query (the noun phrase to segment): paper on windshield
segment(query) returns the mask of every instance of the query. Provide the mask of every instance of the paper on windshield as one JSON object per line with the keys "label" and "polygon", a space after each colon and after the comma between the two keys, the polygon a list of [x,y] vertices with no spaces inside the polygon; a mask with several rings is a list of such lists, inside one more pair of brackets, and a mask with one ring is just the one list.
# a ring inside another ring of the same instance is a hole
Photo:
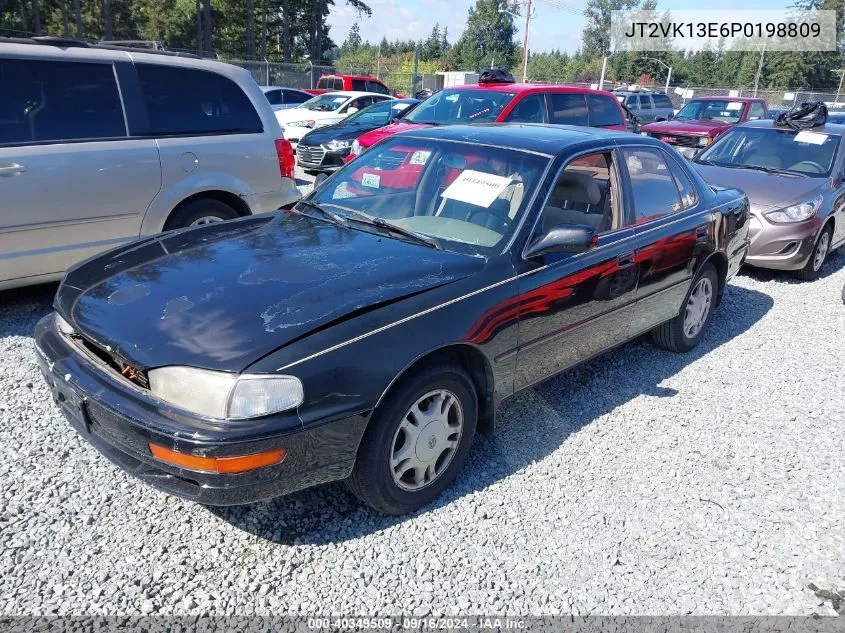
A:
{"label": "paper on windshield", "polygon": [[820,133],[804,130],[795,135],[794,140],[796,142],[800,142],[818,145],[824,144],[828,137],[828,135]]}
{"label": "paper on windshield", "polygon": [[741,110],[743,106],[743,102],[729,102],[725,108],[729,111],[737,111]]}
{"label": "paper on windshield", "polygon": [[366,187],[375,188],[380,188],[380,175],[368,173],[364,173],[362,176],[362,185]]}
{"label": "paper on windshield", "polygon": [[511,178],[470,170],[464,170],[441,194],[443,198],[456,200],[487,208],[493,203],[511,182]]}
{"label": "paper on windshield", "polygon": [[409,164],[414,165],[424,165],[427,161],[432,152],[428,151],[419,150],[414,152],[409,160]]}
{"label": "paper on windshield", "polygon": [[399,111],[406,109],[411,105],[407,103],[400,103],[398,104],[393,105],[391,109]]}

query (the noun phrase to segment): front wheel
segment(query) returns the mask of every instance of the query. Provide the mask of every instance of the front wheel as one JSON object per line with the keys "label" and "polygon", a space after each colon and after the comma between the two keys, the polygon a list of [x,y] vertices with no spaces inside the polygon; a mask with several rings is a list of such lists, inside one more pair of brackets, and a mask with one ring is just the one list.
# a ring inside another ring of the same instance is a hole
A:
{"label": "front wheel", "polygon": [[816,242],[813,252],[805,266],[801,269],[795,272],[795,276],[804,281],[810,281],[816,279],[820,274],[830,250],[832,235],[832,229],[828,224],[820,234]]}
{"label": "front wheel", "polygon": [[676,317],[654,329],[652,333],[653,339],[658,346],[673,352],[686,352],[692,350],[700,341],[712,317],[719,286],[717,271],[712,264],[707,263],[699,270],[685,299],[682,308]]}
{"label": "front wheel", "polygon": [[400,385],[375,411],[361,444],[353,471],[347,482],[351,490],[361,501],[385,514],[398,515],[414,511],[432,501],[451,484],[465,460],[474,436],[477,422],[477,397],[473,383],[465,371],[455,365],[439,365],[418,371],[403,380]]}

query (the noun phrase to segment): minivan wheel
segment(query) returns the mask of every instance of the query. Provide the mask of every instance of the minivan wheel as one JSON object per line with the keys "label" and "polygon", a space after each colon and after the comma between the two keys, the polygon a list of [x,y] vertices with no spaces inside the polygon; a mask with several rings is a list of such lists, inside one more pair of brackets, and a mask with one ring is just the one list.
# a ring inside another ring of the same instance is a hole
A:
{"label": "minivan wheel", "polygon": [[239,217],[238,212],[227,204],[218,200],[209,198],[199,198],[185,204],[172,213],[165,226],[165,230],[169,230],[214,223]]}
{"label": "minivan wheel", "polygon": [[477,395],[472,381],[465,371],[455,365],[438,365],[415,372],[406,378],[375,411],[359,448],[357,460],[347,484],[354,494],[364,503],[385,514],[398,515],[411,512],[431,502],[451,484],[465,460],[475,433],[477,421]]}
{"label": "minivan wheel", "polygon": [[802,269],[795,271],[795,276],[804,281],[810,281],[816,279],[820,274],[830,250],[832,235],[832,230],[829,224],[822,230],[817,240],[812,253],[807,263]]}
{"label": "minivan wheel", "polygon": [[687,352],[694,348],[700,341],[707,327],[711,321],[719,289],[719,283],[716,268],[708,262],[699,271],[695,277],[682,305],[681,309],[676,317],[654,329],[652,333],[654,342],[660,347],[673,352]]}

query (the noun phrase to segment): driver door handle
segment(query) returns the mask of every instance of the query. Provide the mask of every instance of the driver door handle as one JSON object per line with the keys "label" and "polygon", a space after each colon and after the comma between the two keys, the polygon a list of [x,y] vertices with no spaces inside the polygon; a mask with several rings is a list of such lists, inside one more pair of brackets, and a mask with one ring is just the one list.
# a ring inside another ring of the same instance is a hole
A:
{"label": "driver door handle", "polygon": [[628,254],[617,256],[617,265],[620,270],[629,268],[635,265],[635,256],[633,252]]}
{"label": "driver door handle", "polygon": [[0,176],[11,176],[16,175],[22,173],[26,171],[26,167],[20,164],[16,163],[0,163]]}

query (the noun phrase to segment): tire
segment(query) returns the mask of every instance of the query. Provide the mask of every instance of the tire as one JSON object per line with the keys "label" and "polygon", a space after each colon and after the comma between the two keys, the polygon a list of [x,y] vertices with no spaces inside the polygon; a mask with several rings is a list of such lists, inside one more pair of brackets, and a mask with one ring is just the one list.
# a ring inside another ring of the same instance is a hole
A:
{"label": "tire", "polygon": [[223,221],[239,217],[238,212],[226,203],[210,198],[198,198],[178,207],[170,216],[165,226],[165,230],[179,229],[190,226],[206,224]]}
{"label": "tire", "polygon": [[[414,511],[434,500],[451,484],[464,462],[475,434],[478,410],[477,397],[473,382],[464,370],[454,365],[438,365],[422,369],[406,377],[375,411],[359,448],[356,463],[347,483],[352,492],[364,503],[385,514],[400,515]],[[426,406],[451,402],[442,395],[447,394],[454,398],[447,410],[448,422],[444,425],[435,414],[433,421],[425,422]],[[456,433],[454,425],[459,415],[463,416],[460,432]],[[416,441],[404,429],[420,429]],[[407,447],[418,447],[404,458],[401,450]],[[427,464],[421,459],[428,459],[432,467],[417,468],[412,464]],[[418,407],[419,417],[411,416],[411,408],[417,405],[426,405]],[[454,447],[444,451],[442,447],[449,441],[457,442]],[[416,419],[417,425],[410,424],[405,418]],[[423,434],[422,429],[431,429]],[[405,476],[394,475],[394,471]]]}
{"label": "tire", "polygon": [[[832,238],[832,227],[828,223],[823,229],[817,239],[812,253],[807,263],[802,269],[795,271],[794,276],[803,281],[812,281],[819,277],[825,262],[830,252],[830,245]],[[822,248],[824,253],[819,253]]]}
{"label": "tire", "polygon": [[[654,329],[652,335],[655,344],[664,349],[677,353],[688,352],[698,345],[712,318],[719,290],[719,282],[716,268],[710,263],[705,263],[694,279],[677,316]],[[699,295],[699,300],[706,297],[709,288],[709,299],[703,309],[707,310],[698,319],[694,318],[694,311],[690,316],[693,321],[699,322],[697,328],[690,334],[685,326],[687,314],[693,306],[691,302],[695,293],[703,291],[704,295]]]}

